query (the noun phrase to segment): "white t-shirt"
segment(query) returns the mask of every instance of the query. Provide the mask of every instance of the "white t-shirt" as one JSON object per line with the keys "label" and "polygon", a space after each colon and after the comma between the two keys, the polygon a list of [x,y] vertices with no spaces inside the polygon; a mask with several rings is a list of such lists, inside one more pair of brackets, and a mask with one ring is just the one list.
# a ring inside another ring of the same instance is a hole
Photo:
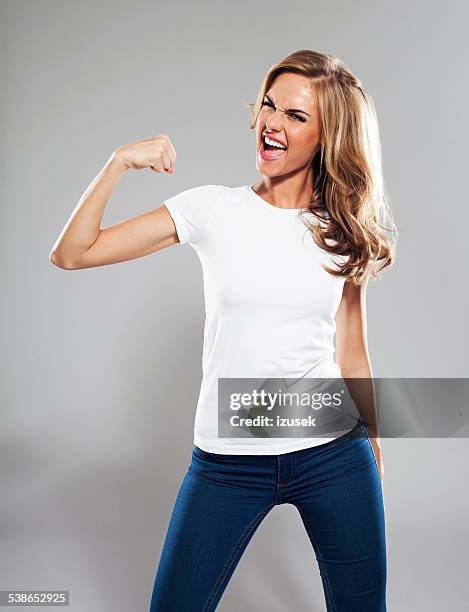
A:
{"label": "white t-shirt", "polygon": [[[335,315],[341,300],[345,278],[333,277],[320,266],[321,262],[334,269],[334,261],[344,261],[338,255],[333,256],[317,246],[309,230],[299,216],[301,210],[276,207],[262,198],[248,185],[233,187],[218,185],[204,185],[185,190],[164,202],[175,224],[180,244],[189,244],[196,252],[202,264],[206,313],[202,362],[203,374],[195,417],[194,444],[208,452],[226,454],[280,454],[319,445],[334,439],[325,437],[307,438],[218,438],[218,377],[273,378],[341,378],[341,371],[334,358]],[[315,217],[307,211],[308,219],[314,223]]]}

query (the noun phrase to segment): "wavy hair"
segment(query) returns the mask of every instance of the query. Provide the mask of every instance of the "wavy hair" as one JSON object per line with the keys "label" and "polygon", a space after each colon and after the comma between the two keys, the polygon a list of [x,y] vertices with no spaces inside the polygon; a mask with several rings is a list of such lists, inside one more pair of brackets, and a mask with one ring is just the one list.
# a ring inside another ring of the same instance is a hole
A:
{"label": "wavy hair", "polygon": [[387,194],[383,175],[378,121],[374,103],[371,97],[363,88],[358,78],[336,57],[310,50],[301,50],[293,53],[269,69],[263,81],[255,103],[248,103],[251,115],[250,129],[255,129],[265,95],[278,75],[285,72],[292,72],[309,78],[317,102],[321,125],[321,145],[312,161],[313,193],[308,209],[320,223],[315,225],[303,218],[319,247],[330,253],[344,257],[338,269],[324,268],[330,274],[352,280],[355,285],[360,285],[369,273],[376,278],[384,268],[393,264],[395,257],[395,243],[386,232],[397,232],[390,209],[390,200]]}

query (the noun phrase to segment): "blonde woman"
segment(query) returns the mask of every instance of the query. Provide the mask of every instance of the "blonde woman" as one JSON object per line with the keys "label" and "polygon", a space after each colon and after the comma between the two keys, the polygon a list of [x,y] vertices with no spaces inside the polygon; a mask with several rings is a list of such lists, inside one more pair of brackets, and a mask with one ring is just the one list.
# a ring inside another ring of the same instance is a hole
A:
{"label": "blonde woman", "polygon": [[[196,411],[192,457],[175,502],[157,570],[150,606],[151,612],[214,611],[251,537],[267,513],[278,504],[290,503],[297,508],[318,562],[328,612],[381,612],[386,610],[386,552],[381,450],[371,388],[361,396],[360,417],[353,422],[345,420],[325,436],[279,437],[255,435],[249,427],[234,437],[219,436],[218,380],[228,378],[316,378],[373,379],[367,345],[365,300],[367,280],[394,262],[394,244],[383,230],[395,230],[384,189],[378,127],[373,101],[342,61],[330,55],[302,49],[269,68],[251,112],[251,127],[256,133],[256,166],[261,178],[256,184],[233,187],[214,184],[197,186],[172,196],[156,209],[101,230],[103,211],[118,181],[130,169],[150,168],[156,172],[173,172],[177,152],[166,134],[118,147],[84,194],[51,252],[51,262],[65,269],[87,268],[125,261],[153,253],[175,244],[190,244],[203,265],[206,312],[203,357],[203,377]],[[252,610],[256,609],[256,596],[252,594]]]}

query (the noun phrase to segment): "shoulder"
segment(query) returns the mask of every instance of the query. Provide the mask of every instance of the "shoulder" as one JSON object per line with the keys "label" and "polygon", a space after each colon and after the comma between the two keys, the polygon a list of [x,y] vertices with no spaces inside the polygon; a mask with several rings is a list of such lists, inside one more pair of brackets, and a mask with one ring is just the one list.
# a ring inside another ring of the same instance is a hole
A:
{"label": "shoulder", "polygon": [[181,209],[185,209],[195,211],[201,211],[208,208],[219,198],[220,190],[218,185],[209,184],[190,187],[176,193],[165,199],[164,202],[168,209],[176,208]]}
{"label": "shoulder", "polygon": [[242,191],[243,187],[231,187],[219,184],[206,184],[190,187],[178,192],[163,201],[170,211],[175,209],[191,211],[192,213],[204,215],[208,213],[211,209],[231,200],[236,198]]}
{"label": "shoulder", "polygon": [[181,190],[174,195],[167,199],[179,198],[183,196],[186,198],[197,198],[205,196],[212,196],[216,194],[219,190],[219,186],[212,184],[205,184],[191,187]]}
{"label": "shoulder", "polygon": [[213,210],[220,199],[221,193],[220,186],[213,184],[205,184],[191,187],[179,192],[164,200],[164,204],[174,221],[181,245],[186,242],[193,243],[200,242],[203,237]]}

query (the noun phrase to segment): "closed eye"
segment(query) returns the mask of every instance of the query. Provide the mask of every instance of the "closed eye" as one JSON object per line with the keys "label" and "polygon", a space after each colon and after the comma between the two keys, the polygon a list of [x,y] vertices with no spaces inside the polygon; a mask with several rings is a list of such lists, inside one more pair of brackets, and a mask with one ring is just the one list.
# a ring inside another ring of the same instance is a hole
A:
{"label": "closed eye", "polygon": [[[292,117],[296,120],[301,122],[305,122],[307,120],[306,119],[300,116],[293,113],[286,113],[290,116],[288,117]],[[266,106],[271,108],[275,108],[274,105],[267,101],[263,101],[261,106]]]}

